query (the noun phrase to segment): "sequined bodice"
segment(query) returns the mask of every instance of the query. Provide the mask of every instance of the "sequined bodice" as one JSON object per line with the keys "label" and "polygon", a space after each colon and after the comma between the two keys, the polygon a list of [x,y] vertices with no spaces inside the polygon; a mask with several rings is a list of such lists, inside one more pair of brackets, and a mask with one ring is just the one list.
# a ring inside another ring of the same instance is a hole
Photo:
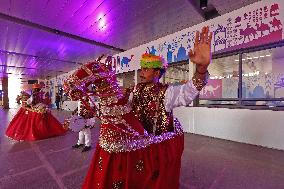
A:
{"label": "sequined bodice", "polygon": [[165,92],[168,86],[169,85],[164,85],[160,83],[152,84],[148,84],[142,83],[138,84],[134,93],[132,104],[132,109],[134,113],[142,123],[145,129],[149,133],[154,133],[156,136],[169,131],[173,131],[173,118],[171,112],[166,112],[164,104]]}
{"label": "sequined bodice", "polygon": [[35,105],[39,103],[43,103],[43,101],[42,94],[39,92],[37,92],[33,94],[32,106],[33,105]]}

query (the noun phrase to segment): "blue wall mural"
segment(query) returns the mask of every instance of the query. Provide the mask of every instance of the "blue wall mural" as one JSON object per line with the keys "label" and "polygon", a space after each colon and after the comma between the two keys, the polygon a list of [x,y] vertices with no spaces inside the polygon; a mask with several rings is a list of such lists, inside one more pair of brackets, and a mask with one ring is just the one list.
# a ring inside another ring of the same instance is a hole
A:
{"label": "blue wall mural", "polygon": [[[284,19],[283,13],[280,14],[281,3],[270,1],[263,1],[248,6],[241,9],[217,18],[210,20],[198,25],[183,30],[135,48],[117,55],[121,57],[121,61],[112,60],[112,65],[116,61],[119,72],[126,72],[132,70],[137,69],[137,65],[132,64],[139,64],[139,60],[142,54],[146,52],[155,55],[163,56],[169,64],[180,61],[187,60],[189,51],[194,45],[194,40],[196,31],[201,29],[203,26],[207,25],[213,33],[212,46],[212,51],[215,52],[224,50],[228,51],[241,48],[279,41],[283,39],[283,27],[282,23]],[[131,55],[136,55],[133,62]]]}

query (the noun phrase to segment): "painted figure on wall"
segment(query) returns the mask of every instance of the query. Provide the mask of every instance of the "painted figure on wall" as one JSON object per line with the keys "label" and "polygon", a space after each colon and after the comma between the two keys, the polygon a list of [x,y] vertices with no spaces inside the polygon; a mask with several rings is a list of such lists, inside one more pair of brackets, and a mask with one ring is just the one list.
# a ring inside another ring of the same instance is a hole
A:
{"label": "painted figure on wall", "polygon": [[170,43],[167,48],[167,60],[169,64],[172,63],[173,56],[173,52]]}
{"label": "painted figure on wall", "polygon": [[134,56],[135,55],[131,55],[131,57],[130,58],[126,57],[122,57],[121,63],[120,64],[122,69],[125,67],[129,67],[129,64],[132,59]]}
{"label": "painted figure on wall", "polygon": [[157,51],[153,45],[150,50],[149,46],[148,48],[147,46],[148,52],[150,54],[155,55]]}

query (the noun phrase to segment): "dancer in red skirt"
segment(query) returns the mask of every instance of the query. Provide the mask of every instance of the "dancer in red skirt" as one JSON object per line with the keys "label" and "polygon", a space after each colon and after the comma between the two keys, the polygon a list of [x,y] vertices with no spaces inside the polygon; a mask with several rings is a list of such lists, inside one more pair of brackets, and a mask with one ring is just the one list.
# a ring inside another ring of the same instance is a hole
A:
{"label": "dancer in red skirt", "polygon": [[42,93],[40,91],[41,89],[39,84],[33,84],[33,92],[31,97],[26,101],[22,105],[22,106],[10,123],[6,131],[6,136],[12,139],[20,141],[32,141],[37,140],[44,139],[56,136],[63,135],[66,131],[62,126],[62,125],[51,113],[47,108],[47,105],[43,103]]}
{"label": "dancer in red skirt", "polygon": [[177,119],[173,119],[172,110],[175,107],[189,105],[202,88],[207,83],[208,75],[207,68],[211,60],[211,51],[210,51],[212,35],[209,31],[208,27],[204,27],[201,34],[197,33],[196,37],[194,50],[189,53],[191,61],[197,65],[196,72],[191,80],[185,84],[178,86],[169,86],[161,84],[158,82],[165,70],[165,66],[161,57],[148,54],[143,55],[141,61],[141,75],[144,82],[136,86],[133,92],[128,95],[122,92],[116,81],[115,73],[98,61],[85,65],[71,76],[65,84],[65,89],[73,99],[78,99],[87,94],[87,86],[91,83],[96,85],[94,95],[100,97],[100,118],[102,123],[100,133],[99,142],[88,172],[84,182],[82,188],[87,189],[178,189],[182,154],[184,145],[183,131]]}
{"label": "dancer in red skirt", "polygon": [[26,92],[25,91],[21,91],[20,95],[17,96],[16,100],[19,105],[21,104],[22,107],[26,107],[27,105],[27,101],[30,97],[32,95],[30,95]]}

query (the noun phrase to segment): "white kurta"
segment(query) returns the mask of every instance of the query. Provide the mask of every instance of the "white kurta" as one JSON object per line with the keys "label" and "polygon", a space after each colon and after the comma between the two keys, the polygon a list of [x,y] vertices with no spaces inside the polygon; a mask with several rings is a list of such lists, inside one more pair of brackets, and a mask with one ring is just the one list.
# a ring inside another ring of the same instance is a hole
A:
{"label": "white kurta", "polygon": [[192,103],[192,102],[196,97],[199,93],[199,92],[193,84],[192,80],[191,80],[186,83],[182,85],[174,86],[169,86],[167,90],[166,89],[164,104],[166,111],[168,112],[172,111],[175,107],[184,106],[186,106]]}

